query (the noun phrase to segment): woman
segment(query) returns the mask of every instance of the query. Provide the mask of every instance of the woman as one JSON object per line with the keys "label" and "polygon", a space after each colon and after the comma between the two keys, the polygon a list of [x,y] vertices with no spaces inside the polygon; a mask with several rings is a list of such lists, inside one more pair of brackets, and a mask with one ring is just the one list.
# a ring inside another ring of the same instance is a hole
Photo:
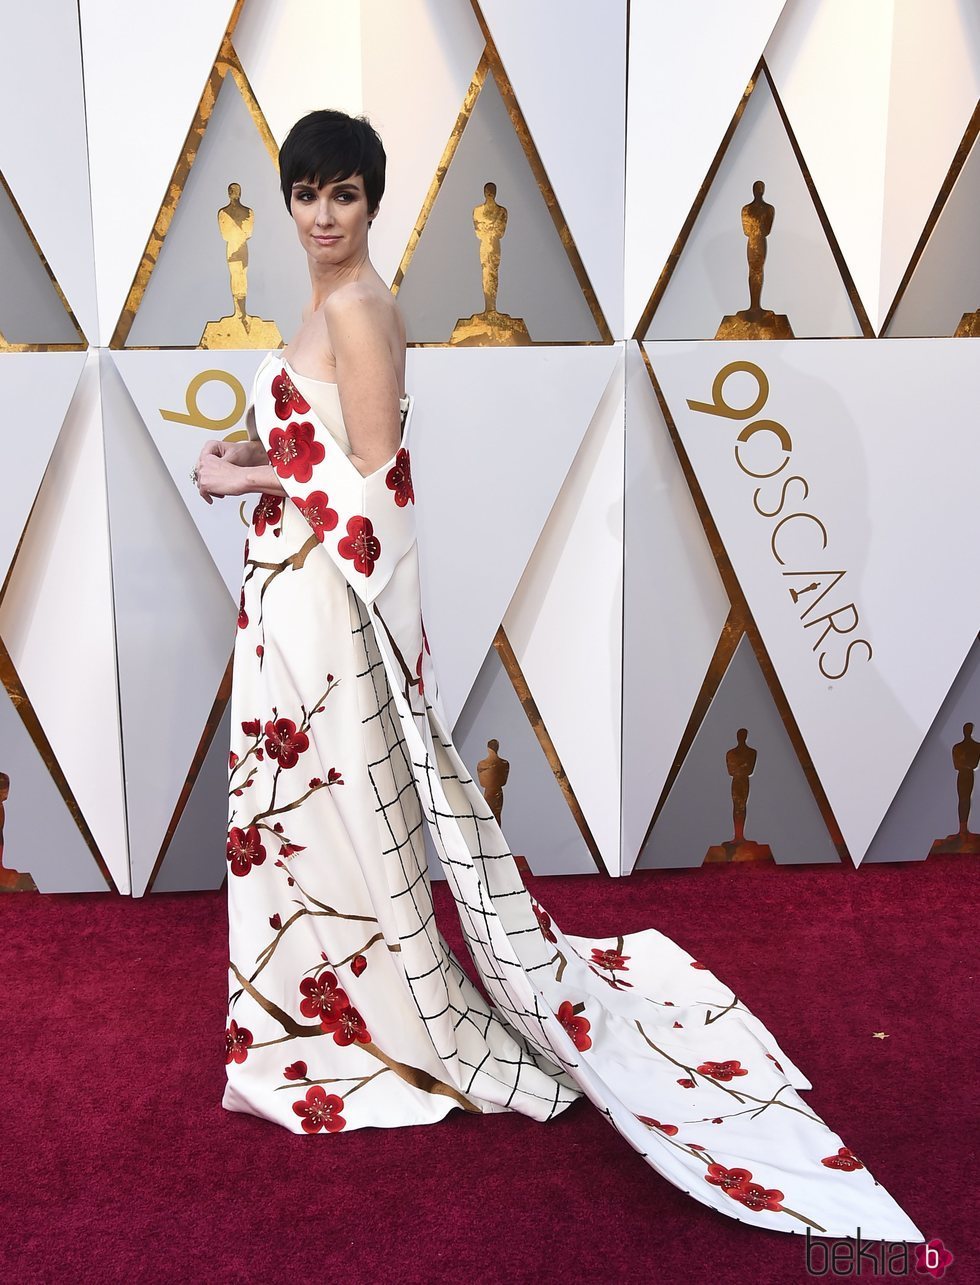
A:
{"label": "woman", "polygon": [[[434,1122],[456,1108],[478,1114],[514,1110],[545,1121],[585,1094],[658,1172],[705,1204],[746,1222],[789,1232],[919,1241],[922,1233],[795,1091],[811,1087],[761,1022],[704,966],[655,929],[604,940],[565,936],[528,892],[487,803],[459,759],[443,714],[421,617],[409,440],[412,403],[404,388],[405,332],[395,301],[369,260],[368,233],[383,194],[385,153],[367,122],[321,110],[297,122],[280,151],[281,188],[309,264],[313,293],[299,330],[285,350],[268,353],[255,376],[249,444],[209,443],[197,466],[201,496],[258,494],[247,541],[234,664],[229,832],[230,991],[224,1105],[308,1134]],[[427,821],[490,1004],[467,978],[435,925],[422,835]]]}

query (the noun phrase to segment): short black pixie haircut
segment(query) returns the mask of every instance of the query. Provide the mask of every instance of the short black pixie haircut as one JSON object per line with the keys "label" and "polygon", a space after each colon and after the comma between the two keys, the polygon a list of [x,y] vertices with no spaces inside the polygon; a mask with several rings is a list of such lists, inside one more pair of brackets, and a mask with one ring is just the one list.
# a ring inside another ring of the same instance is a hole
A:
{"label": "short black pixie haircut", "polygon": [[279,152],[281,187],[287,210],[291,210],[292,185],[298,182],[308,182],[317,187],[358,175],[362,176],[369,209],[372,213],[377,208],[385,188],[386,154],[380,137],[364,117],[354,117],[334,109],[322,109],[311,112],[296,122],[290,130]]}

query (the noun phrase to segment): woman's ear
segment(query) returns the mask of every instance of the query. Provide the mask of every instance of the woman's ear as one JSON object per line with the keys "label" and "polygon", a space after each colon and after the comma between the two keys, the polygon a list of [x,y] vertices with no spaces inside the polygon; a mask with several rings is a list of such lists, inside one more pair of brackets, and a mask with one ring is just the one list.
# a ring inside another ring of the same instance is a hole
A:
{"label": "woman's ear", "polygon": [[380,207],[380,203],[369,213],[368,222],[368,227],[370,228],[379,211]]}

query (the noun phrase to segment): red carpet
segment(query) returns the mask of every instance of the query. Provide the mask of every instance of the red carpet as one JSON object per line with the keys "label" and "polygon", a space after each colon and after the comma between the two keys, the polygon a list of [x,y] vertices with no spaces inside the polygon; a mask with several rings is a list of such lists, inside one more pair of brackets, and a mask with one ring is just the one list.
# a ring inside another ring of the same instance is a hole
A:
{"label": "red carpet", "polygon": [[[699,1205],[658,1176],[584,1100],[547,1125],[514,1115],[475,1119],[456,1112],[438,1125],[305,1138],[222,1108],[226,958],[224,893],[187,893],[132,900],[107,896],[12,894],[1,897],[4,1021],[1,1274],[11,1282],[487,1282],[576,1281],[786,1285],[807,1280],[804,1237],[751,1229]],[[816,1086],[806,1097],[931,1238],[940,1237],[956,1259],[943,1278],[955,1285],[980,1280],[975,1242],[977,1111],[976,860],[936,856],[925,863],[861,868],[734,866],[650,873],[615,881],[597,877],[533,879],[532,888],[566,932],[601,935],[657,926],[710,966],[770,1028]],[[444,883],[435,888],[442,929],[458,954],[462,944]]]}

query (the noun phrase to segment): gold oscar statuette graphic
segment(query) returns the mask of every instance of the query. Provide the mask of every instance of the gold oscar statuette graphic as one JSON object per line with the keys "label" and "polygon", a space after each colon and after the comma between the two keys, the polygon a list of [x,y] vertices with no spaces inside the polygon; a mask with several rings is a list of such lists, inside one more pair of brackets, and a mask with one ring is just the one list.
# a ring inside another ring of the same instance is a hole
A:
{"label": "gold oscar statuette graphic", "polygon": [[704,862],[729,862],[772,859],[772,855],[769,846],[746,839],[744,834],[751,775],[755,769],[758,754],[757,750],[747,744],[747,728],[740,728],[737,732],[737,744],[726,753],[726,767],[731,780],[731,791],[734,833],[732,839],[708,849]]}
{"label": "gold oscar statuette graphic", "polygon": [[234,312],[230,315],[208,323],[204,329],[199,346],[206,349],[272,348],[282,346],[282,337],[275,322],[251,316],[246,311],[248,253],[248,241],[254,229],[254,212],[241,202],[241,185],[233,181],[228,187],[229,203],[218,210],[217,217],[220,234],[226,245],[226,254]]}
{"label": "gold oscar statuette graphic", "polygon": [[10,779],[7,773],[0,771],[0,892],[37,891],[34,881],[30,874],[21,874],[4,866],[3,862],[4,842],[5,804],[9,794]]}
{"label": "gold oscar statuette graphic", "polygon": [[484,798],[490,807],[497,822],[500,826],[504,799],[504,789],[509,775],[510,763],[499,756],[499,740],[493,739],[487,742],[488,756],[479,762],[477,769],[478,779],[484,793]]}
{"label": "gold oscar statuette graphic", "polygon": [[980,309],[975,311],[964,313],[954,333],[954,337],[980,337]]}
{"label": "gold oscar statuette graphic", "polygon": [[940,853],[957,853],[980,856],[980,835],[969,830],[969,819],[977,769],[980,765],[980,743],[973,738],[974,724],[970,722],[963,724],[963,739],[951,748],[952,764],[957,776],[958,819],[959,823],[957,832],[935,841],[929,855]]}
{"label": "gold oscar statuette graphic", "polygon": [[743,231],[747,239],[748,276],[750,303],[748,309],[724,317],[715,336],[716,339],[787,339],[795,337],[786,316],[761,307],[761,298],[768,237],[772,230],[775,212],[774,206],[764,200],[765,183],[757,179],[753,185],[753,200],[743,207],[741,214]]}
{"label": "gold oscar statuette graphic", "polygon": [[452,334],[450,342],[459,346],[526,345],[532,343],[524,320],[497,311],[497,297],[501,251],[501,242],[507,227],[507,209],[496,202],[496,183],[488,182],[484,186],[484,202],[473,209],[474,228],[479,244],[479,248],[485,308],[483,312],[458,320]]}

